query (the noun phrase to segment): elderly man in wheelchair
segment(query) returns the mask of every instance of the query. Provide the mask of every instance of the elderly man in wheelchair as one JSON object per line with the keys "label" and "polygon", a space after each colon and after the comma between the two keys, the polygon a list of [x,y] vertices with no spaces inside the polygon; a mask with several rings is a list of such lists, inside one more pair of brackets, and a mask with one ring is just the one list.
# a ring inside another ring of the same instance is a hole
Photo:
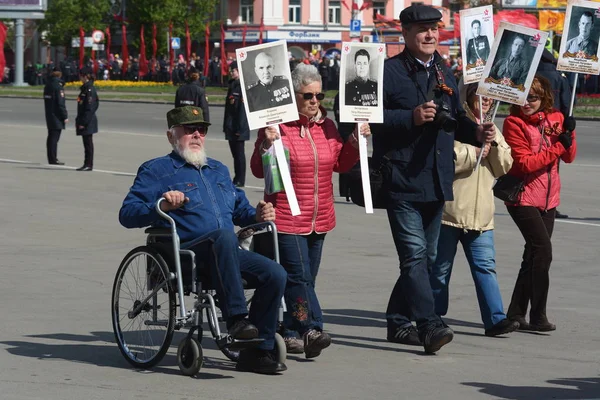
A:
{"label": "elderly man in wheelchair", "polygon": [[[119,218],[121,224],[126,228],[167,227],[168,223],[159,215],[161,211],[168,214],[175,222],[182,249],[193,250],[196,260],[202,260],[209,273],[211,283],[217,294],[220,309],[230,337],[237,340],[256,341],[259,345],[241,350],[236,366],[236,370],[266,374],[273,374],[287,370],[284,363],[278,361],[274,351],[279,308],[286,281],[286,274],[283,268],[274,261],[259,254],[241,249],[234,229],[235,225],[243,227],[258,222],[275,220],[273,204],[260,201],[256,208],[251,206],[243,191],[233,185],[227,167],[218,161],[206,157],[205,138],[209,124],[203,120],[202,110],[197,107],[187,106],[170,110],[167,114],[168,129],[167,136],[173,148],[171,154],[148,161],[141,165],[133,184],[120,209]],[[248,312],[243,285],[243,280],[256,289]],[[156,209],[157,201],[162,198],[159,204],[160,211]]]}

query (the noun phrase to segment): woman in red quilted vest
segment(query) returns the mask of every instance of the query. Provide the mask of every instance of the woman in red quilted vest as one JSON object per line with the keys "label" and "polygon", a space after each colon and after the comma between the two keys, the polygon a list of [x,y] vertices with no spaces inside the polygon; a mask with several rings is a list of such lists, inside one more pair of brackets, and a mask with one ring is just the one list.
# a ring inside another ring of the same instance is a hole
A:
{"label": "woman in red quilted vest", "polygon": [[[330,345],[331,337],[323,331],[322,311],[315,291],[315,282],[319,268],[325,235],[335,227],[335,216],[332,178],[334,172],[348,172],[359,159],[357,132],[345,144],[340,136],[333,121],[326,116],[326,110],[319,105],[325,95],[322,91],[321,75],[314,66],[300,63],[292,72],[292,82],[299,114],[299,120],[279,125],[280,135],[274,127],[259,130],[251,162],[252,173],[259,178],[264,178],[262,155],[270,149],[274,141],[280,138],[285,149],[289,151],[290,174],[300,208],[300,215],[292,216],[287,196],[283,191],[263,196],[265,201],[272,202],[275,207],[278,232],[280,262],[288,273],[285,297],[287,308],[284,323],[287,331],[284,336],[288,353],[305,353],[306,359],[319,356],[322,350]],[[370,128],[366,123],[360,130],[364,136],[370,135]],[[301,334],[301,340],[294,337],[294,332]]]}
{"label": "woman in red quilted vest", "polygon": [[[508,211],[525,239],[525,248],[520,269],[506,317],[520,323],[520,330],[545,331],[554,331],[557,327],[547,319],[546,309],[549,286],[549,270],[552,259],[552,249],[551,240],[557,207],[560,202],[560,178],[558,172],[558,165],[560,160],[570,164],[576,157],[576,142],[573,118],[568,116],[569,121],[565,122],[562,113],[554,109],[552,89],[549,82],[541,76],[535,76],[525,106],[511,106],[511,114],[504,122],[503,133],[506,141],[510,146],[514,162],[509,174],[522,178],[524,182],[524,188],[515,204],[506,204]],[[530,303],[529,324],[526,320],[527,310]]]}

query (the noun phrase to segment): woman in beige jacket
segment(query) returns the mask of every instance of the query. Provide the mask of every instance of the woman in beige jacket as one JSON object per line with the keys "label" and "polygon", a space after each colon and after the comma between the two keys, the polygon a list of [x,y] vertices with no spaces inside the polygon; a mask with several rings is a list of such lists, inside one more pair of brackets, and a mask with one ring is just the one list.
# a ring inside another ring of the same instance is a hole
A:
{"label": "woman in beige jacket", "polygon": [[[449,283],[458,243],[462,243],[475,285],[482,320],[484,324],[486,336],[495,336],[505,334],[518,329],[519,324],[506,318],[495,270],[495,253],[493,229],[494,215],[494,200],[492,188],[495,180],[508,172],[512,164],[511,150],[498,129],[496,129],[496,140],[482,149],[455,141],[454,145],[455,159],[455,176],[453,184],[454,200],[446,202],[443,214],[436,259],[430,274],[430,280],[434,296],[436,313],[442,317],[448,311]],[[477,84],[470,84],[463,91],[464,107],[471,119],[480,123],[479,99],[476,94]],[[486,116],[492,106],[492,100],[484,97],[482,101],[483,115]],[[474,171],[480,151],[484,151],[480,167]]]}

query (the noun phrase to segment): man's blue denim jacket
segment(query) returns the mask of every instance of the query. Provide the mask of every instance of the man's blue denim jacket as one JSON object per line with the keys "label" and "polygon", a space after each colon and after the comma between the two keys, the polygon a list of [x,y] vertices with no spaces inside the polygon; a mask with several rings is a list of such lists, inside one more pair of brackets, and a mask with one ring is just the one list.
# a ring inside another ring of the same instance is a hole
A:
{"label": "man's blue denim jacket", "polygon": [[133,184],[119,212],[119,221],[125,228],[140,228],[148,226],[167,227],[168,223],[157,214],[155,207],[156,203],[166,191],[181,190],[190,201],[182,207],[169,213],[176,223],[181,242],[187,242],[218,229],[234,229],[234,225],[243,227],[255,223],[256,211],[249,203],[244,192],[233,185],[227,166],[209,157],[206,165],[201,168],[197,168],[187,163],[177,153],[173,152],[168,155],[148,161],[141,165]]}

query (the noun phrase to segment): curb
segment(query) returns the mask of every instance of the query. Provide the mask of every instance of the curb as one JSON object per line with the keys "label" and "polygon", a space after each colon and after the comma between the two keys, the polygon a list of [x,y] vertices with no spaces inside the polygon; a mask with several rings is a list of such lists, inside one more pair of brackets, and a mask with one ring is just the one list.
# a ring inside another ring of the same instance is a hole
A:
{"label": "curb", "polygon": [[[101,99],[102,102],[122,103],[145,104],[172,104],[172,101],[155,101],[133,100],[106,99],[105,99]],[[0,94],[0,98],[28,99],[35,99],[42,100],[44,99],[37,96],[2,95]],[[600,116],[595,117],[575,117],[579,121],[600,121]],[[226,104],[213,104],[209,103],[209,106],[214,107],[224,107]],[[495,118],[504,118],[508,117],[508,114],[497,114]],[[333,108],[326,108],[326,110],[331,111]]]}

